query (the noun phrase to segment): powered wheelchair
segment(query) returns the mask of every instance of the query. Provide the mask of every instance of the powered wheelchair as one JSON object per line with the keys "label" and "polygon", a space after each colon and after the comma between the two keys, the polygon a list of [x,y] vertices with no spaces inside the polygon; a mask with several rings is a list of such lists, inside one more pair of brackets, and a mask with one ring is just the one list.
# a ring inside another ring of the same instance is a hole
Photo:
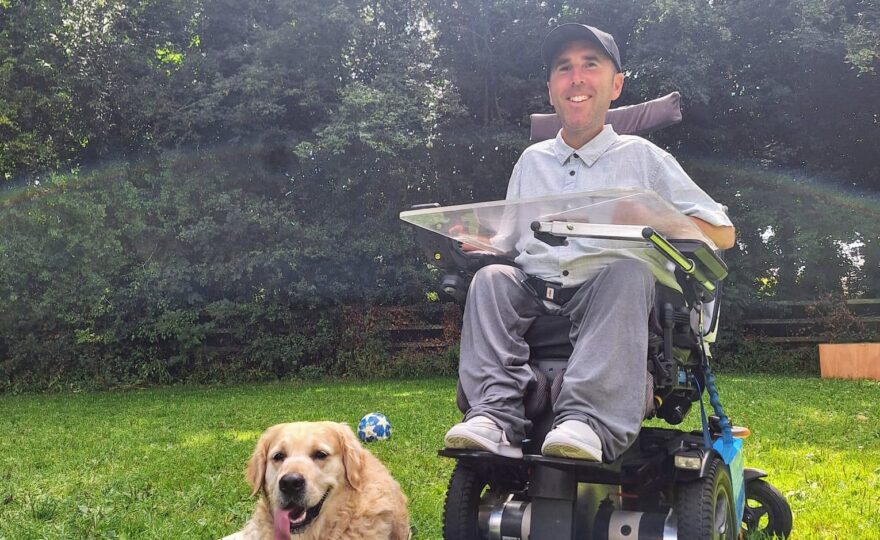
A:
{"label": "powered wheelchair", "polygon": [[[457,460],[446,493],[443,526],[445,540],[702,539],[734,539],[744,533],[783,538],[790,534],[792,515],[784,496],[764,479],[766,472],[743,467],[742,439],[748,430],[732,427],[721,405],[708,359],[708,348],[717,327],[721,283],[728,269],[711,244],[692,223],[654,193],[635,190],[610,191],[446,207],[421,205],[401,214],[401,219],[419,226],[420,243],[430,261],[442,271],[441,289],[462,303],[472,274],[487,264],[512,264],[509,254],[488,238],[533,234],[537,239],[555,245],[581,237],[632,242],[674,267],[675,282],[658,283],[650,324],[650,342],[645,357],[649,383],[645,393],[645,418],[659,418],[674,426],[682,422],[695,403],[700,410],[703,429],[689,432],[671,428],[643,426],[634,444],[613,463],[596,463],[540,455],[541,444],[553,423],[552,404],[557,396],[571,349],[568,319],[548,314],[537,318],[525,336],[535,377],[524,399],[526,414],[534,426],[523,443],[523,459],[514,459],[474,450],[441,449],[439,455]],[[609,120],[618,132],[643,132],[681,120],[677,93],[630,108],[609,110]],[[553,115],[533,116],[532,140],[554,136],[558,125]],[[631,210],[654,216],[657,227],[635,218]],[[463,413],[470,407],[459,387],[457,403]],[[705,414],[702,394],[708,394],[714,415]],[[485,251],[464,252],[460,243],[476,245]]]}

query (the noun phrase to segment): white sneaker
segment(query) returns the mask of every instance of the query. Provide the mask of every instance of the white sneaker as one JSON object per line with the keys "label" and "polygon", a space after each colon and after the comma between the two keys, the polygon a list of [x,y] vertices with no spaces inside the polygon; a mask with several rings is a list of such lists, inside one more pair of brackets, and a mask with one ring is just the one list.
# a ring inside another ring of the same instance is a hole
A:
{"label": "white sneaker", "polygon": [[510,443],[503,430],[492,420],[486,417],[478,416],[467,421],[455,425],[447,432],[444,441],[447,448],[485,450],[501,456],[513,458],[523,458],[522,449]]}
{"label": "white sneaker", "polygon": [[599,438],[591,427],[586,423],[574,420],[570,420],[561,423],[548,433],[543,443],[541,451],[544,456],[562,457],[590,461],[602,461],[602,446]]}

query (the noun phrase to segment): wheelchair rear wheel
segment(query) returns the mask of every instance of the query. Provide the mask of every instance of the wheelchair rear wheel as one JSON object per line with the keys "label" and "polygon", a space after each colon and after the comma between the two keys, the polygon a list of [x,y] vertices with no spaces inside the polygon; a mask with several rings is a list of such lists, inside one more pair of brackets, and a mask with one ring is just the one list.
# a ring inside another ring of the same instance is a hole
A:
{"label": "wheelchair rear wheel", "polygon": [[716,457],[712,461],[707,475],[699,480],[678,485],[675,498],[674,511],[677,518],[678,538],[682,540],[734,540],[739,536],[740,524],[736,522],[736,513],[731,478],[727,467],[721,459]]}

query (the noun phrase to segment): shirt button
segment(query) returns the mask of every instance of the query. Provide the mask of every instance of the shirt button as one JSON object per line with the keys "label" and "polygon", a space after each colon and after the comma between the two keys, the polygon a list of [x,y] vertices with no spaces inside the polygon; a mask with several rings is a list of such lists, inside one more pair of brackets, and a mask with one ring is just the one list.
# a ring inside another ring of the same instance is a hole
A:
{"label": "shirt button", "polygon": [[569,275],[569,271],[568,270],[564,270],[562,273],[563,276],[567,276]]}
{"label": "shirt button", "polygon": [[569,172],[570,176],[573,176],[577,173],[573,170]]}

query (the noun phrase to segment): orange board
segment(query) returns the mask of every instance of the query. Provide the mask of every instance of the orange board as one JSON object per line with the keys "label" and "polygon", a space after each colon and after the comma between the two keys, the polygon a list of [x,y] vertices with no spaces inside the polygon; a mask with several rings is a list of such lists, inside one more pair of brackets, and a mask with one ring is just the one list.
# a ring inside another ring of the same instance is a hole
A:
{"label": "orange board", "polygon": [[819,344],[820,368],[821,378],[867,379],[880,380],[880,343],[845,343],[841,344]]}

